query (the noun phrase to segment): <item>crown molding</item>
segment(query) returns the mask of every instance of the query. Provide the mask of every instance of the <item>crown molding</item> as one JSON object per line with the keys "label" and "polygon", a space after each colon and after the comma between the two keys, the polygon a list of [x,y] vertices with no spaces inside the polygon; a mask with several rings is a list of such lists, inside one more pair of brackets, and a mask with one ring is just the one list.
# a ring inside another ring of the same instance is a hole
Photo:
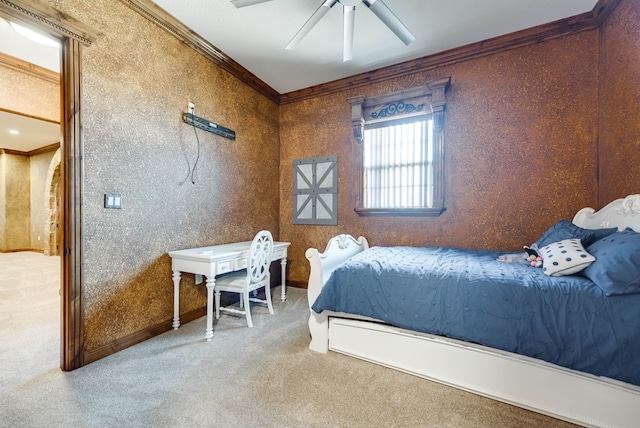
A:
{"label": "crown molding", "polygon": [[43,27],[53,35],[63,38],[72,38],[87,46],[96,41],[102,35],[98,31],[76,19],[52,7],[37,0],[0,0],[0,17],[19,24],[24,25],[37,31],[42,31]]}
{"label": "crown molding", "polygon": [[184,43],[188,46],[263,95],[277,104],[279,103],[280,94],[231,58],[219,49],[211,44],[203,38],[150,0],[119,0],[141,15],[162,28]]}
{"label": "crown molding", "polygon": [[60,74],[51,70],[45,68],[12,56],[0,52],[0,65],[18,72],[34,77],[39,78],[54,84],[60,84]]}
{"label": "crown molding", "polygon": [[60,147],[60,143],[58,142],[43,147],[26,152],[12,149],[0,148],[0,153],[29,157],[37,155],[56,150]]}
{"label": "crown molding", "polygon": [[616,7],[617,7],[621,0],[599,0],[592,10],[592,13],[598,27],[605,21]]}
{"label": "crown molding", "polygon": [[571,17],[457,48],[338,80],[283,94],[280,94],[224,53],[187,27],[150,0],[120,0],[140,14],[155,23],[204,56],[277,104],[286,104],[340,92],[368,85],[372,82],[382,81],[400,77],[409,74],[418,73],[476,58],[530,45],[589,30],[597,29],[622,0],[599,0],[591,11]]}
{"label": "crown molding", "polygon": [[424,57],[334,81],[287,93],[280,95],[280,101],[281,105],[341,92],[369,85],[373,82],[377,82],[401,77],[410,74],[424,72],[445,66],[469,60],[566,36],[598,28],[615,8],[621,0],[599,0],[591,11],[578,15],[527,29],[500,36]]}

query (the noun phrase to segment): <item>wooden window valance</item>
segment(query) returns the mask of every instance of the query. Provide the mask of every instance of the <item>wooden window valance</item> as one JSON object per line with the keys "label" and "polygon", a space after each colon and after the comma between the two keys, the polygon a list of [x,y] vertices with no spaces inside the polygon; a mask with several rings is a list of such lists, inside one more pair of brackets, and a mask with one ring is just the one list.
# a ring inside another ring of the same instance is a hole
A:
{"label": "wooden window valance", "polygon": [[359,96],[348,98],[352,111],[352,119],[353,133],[358,144],[363,141],[365,123],[369,124],[401,118],[429,114],[433,114],[435,133],[441,132],[444,124],[444,112],[446,104],[446,91],[450,84],[450,77],[428,81],[422,86],[372,97]]}
{"label": "wooden window valance", "polygon": [[[357,170],[355,186],[357,191],[355,211],[360,215],[425,216],[439,216],[445,210],[444,199],[444,125],[446,101],[446,92],[450,85],[451,77],[446,77],[428,81],[424,85],[404,90],[383,94],[373,97],[358,96],[346,99],[351,104],[353,134],[357,143],[357,155],[356,164]],[[374,128],[395,126],[408,121],[419,120],[421,116],[432,121],[432,191],[429,206],[414,208],[404,207],[400,208],[364,206],[365,196],[364,140],[365,129],[370,130]]]}

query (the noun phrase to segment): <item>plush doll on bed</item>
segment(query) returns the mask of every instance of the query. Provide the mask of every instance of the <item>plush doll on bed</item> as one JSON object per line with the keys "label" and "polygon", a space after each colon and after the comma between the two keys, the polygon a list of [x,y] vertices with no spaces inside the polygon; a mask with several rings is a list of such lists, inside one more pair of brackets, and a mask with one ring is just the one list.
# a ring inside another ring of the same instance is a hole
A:
{"label": "plush doll on bed", "polygon": [[[540,256],[535,248],[524,246],[525,251],[527,254],[526,260],[529,262],[532,267],[541,267],[543,263],[543,260],[541,256]],[[535,243],[533,247],[536,247]]]}
{"label": "plush doll on bed", "polygon": [[518,262],[523,262],[529,264],[533,267],[541,267],[543,263],[543,259],[538,253],[536,244],[534,244],[530,247],[526,246],[522,247],[525,249],[525,253],[510,254],[500,255],[497,260],[503,262],[511,263]]}

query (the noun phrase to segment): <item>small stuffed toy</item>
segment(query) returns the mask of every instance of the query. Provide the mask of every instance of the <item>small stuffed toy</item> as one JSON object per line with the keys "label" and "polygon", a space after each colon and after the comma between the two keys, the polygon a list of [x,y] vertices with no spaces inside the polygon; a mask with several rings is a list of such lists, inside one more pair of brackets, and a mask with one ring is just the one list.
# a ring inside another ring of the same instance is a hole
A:
{"label": "small stuffed toy", "polygon": [[541,267],[543,263],[542,257],[540,256],[536,250],[527,246],[522,247],[524,248],[527,254],[526,260],[529,262],[532,267]]}

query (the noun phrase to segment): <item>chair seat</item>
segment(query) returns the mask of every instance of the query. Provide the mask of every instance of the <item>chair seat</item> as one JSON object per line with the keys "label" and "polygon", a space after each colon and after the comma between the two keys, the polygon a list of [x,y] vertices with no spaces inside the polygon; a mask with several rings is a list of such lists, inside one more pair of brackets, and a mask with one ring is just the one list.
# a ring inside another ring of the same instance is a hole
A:
{"label": "chair seat", "polygon": [[[224,276],[220,278],[216,279],[215,287],[221,291],[239,293],[245,293],[245,284],[247,280],[247,275],[246,270],[241,270]],[[249,284],[247,291],[251,292],[266,285],[264,280],[259,282]]]}

